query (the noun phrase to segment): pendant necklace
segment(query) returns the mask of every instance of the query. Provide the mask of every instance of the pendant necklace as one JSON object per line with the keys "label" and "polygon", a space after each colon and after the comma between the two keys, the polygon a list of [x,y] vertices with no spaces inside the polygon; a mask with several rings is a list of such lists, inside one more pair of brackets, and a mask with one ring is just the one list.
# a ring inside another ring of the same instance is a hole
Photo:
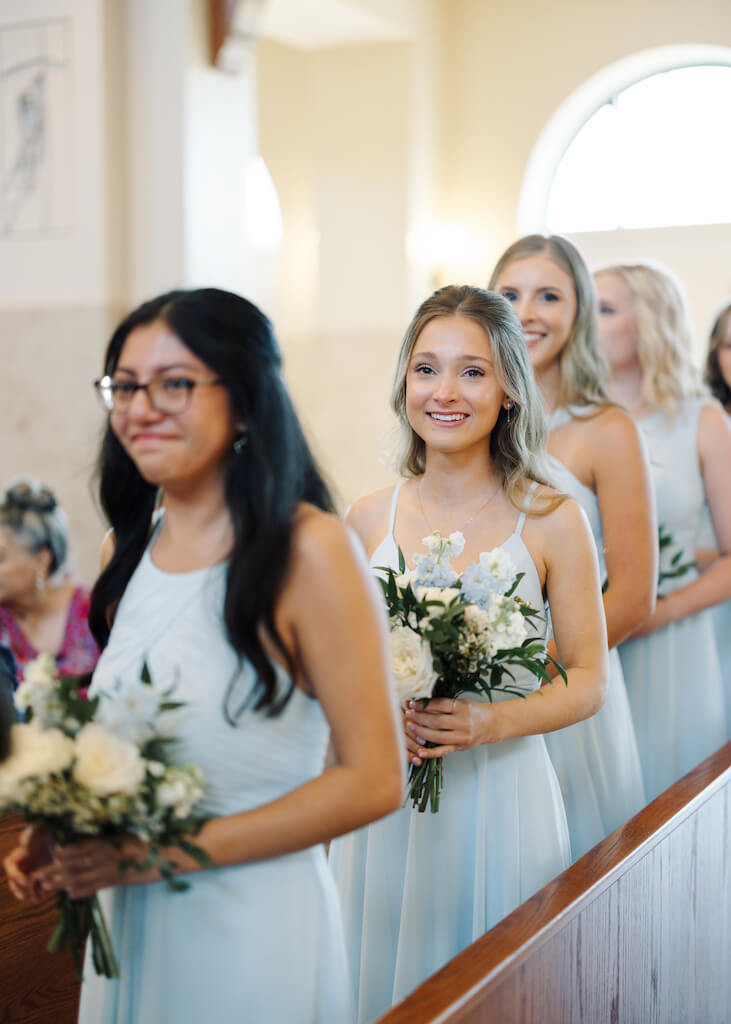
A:
{"label": "pendant necklace", "polygon": [[[463,532],[466,527],[489,505],[502,488],[502,481],[499,481],[497,486],[487,499],[462,525],[459,532]],[[417,485],[417,494],[420,510],[423,518],[426,524],[432,533],[437,532],[430,522],[425,512],[422,500],[421,491],[422,476]]]}

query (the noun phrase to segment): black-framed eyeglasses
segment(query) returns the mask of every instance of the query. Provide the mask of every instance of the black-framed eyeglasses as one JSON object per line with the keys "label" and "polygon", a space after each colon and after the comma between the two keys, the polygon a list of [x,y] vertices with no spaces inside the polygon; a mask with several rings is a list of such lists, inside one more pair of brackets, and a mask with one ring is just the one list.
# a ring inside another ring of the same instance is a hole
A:
{"label": "black-framed eyeglasses", "polygon": [[107,374],[94,382],[94,386],[106,410],[119,413],[128,409],[138,391],[144,391],[152,408],[165,414],[174,415],[184,412],[190,404],[191,397],[195,388],[222,385],[223,381],[219,379],[200,381],[176,374],[167,373],[154,376],[145,384],[125,379],[115,379]]}

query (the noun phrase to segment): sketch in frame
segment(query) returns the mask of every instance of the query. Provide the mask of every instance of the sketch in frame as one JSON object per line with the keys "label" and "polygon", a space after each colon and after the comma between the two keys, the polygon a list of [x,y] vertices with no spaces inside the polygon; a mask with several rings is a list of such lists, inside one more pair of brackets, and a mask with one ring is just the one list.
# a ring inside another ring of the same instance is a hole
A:
{"label": "sketch in frame", "polygon": [[0,26],[0,237],[11,238],[52,236],[68,231],[72,224],[72,162],[70,24],[69,18]]}

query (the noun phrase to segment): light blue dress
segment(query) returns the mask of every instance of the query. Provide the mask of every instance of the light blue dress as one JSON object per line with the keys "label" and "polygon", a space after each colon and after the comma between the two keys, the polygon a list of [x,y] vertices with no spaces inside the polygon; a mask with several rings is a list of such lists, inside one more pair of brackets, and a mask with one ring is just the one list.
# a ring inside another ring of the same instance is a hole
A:
{"label": "light blue dress", "polygon": [[[716,641],[722,675],[724,684],[726,712],[727,738],[731,739],[731,598],[715,606],[711,610],[713,618]],[[714,550],[718,550],[719,545],[714,531],[708,504],[704,505],[697,547]]]}
{"label": "light blue dress", "polygon": [[[568,832],[559,786],[541,735],[532,735],[448,755],[444,762],[444,787],[438,813],[419,813],[409,805],[376,823],[333,842],[330,857],[343,907],[347,947],[358,996],[358,1022],[371,1022],[567,867],[571,859]],[[544,606],[537,570],[520,536],[525,516],[521,514],[514,533],[503,544],[524,576],[517,592],[538,609]],[[371,556],[371,565],[397,568],[398,558],[394,530],[399,487],[395,488],[388,535]],[[539,685],[528,672],[515,674],[519,685],[527,695]]]}
{"label": "light blue dress", "polygon": [[[618,652],[613,648],[609,653],[610,670],[605,701],[600,710],[592,717],[563,729],[546,734],[546,743],[560,783],[568,820],[573,858],[577,859],[644,807],[646,802],[639,756],[627,693]],[[596,494],[583,484],[556,457],[548,456],[548,468],[555,487],[578,502],[586,513],[596,544],[602,581],[606,578],[602,526]],[[558,409],[548,418],[551,431],[572,420],[572,411],[579,415],[587,410]]]}
{"label": "light blue dress", "polygon": [[[650,634],[621,644],[620,654],[636,732],[648,800],[652,800],[725,743],[727,736],[723,690],[711,613],[709,609],[672,622]],[[696,444],[699,419],[705,398],[692,398],[683,402],[674,421],[660,411],[638,421],[646,442],[656,494],[658,521],[673,538],[672,548],[663,552],[663,565],[679,550],[683,552],[683,561],[693,560],[705,497]],[[665,595],[692,582],[698,575],[694,569],[684,576],[664,583],[660,591]]]}
{"label": "light blue dress", "polygon": [[[101,893],[121,971],[120,980],[98,978],[89,960],[85,966],[79,1020],[84,1024],[191,1024],[249,1022],[257,1024],[339,1024],[353,1020],[354,1010],[338,898],[322,845],[270,860],[190,874],[188,891],[172,893],[163,884],[121,886]],[[108,645],[101,657],[92,682],[92,694],[113,693],[118,680],[138,680],[143,658],[148,661],[154,686],[162,692],[171,686],[184,707],[165,716],[169,733],[177,738],[175,762],[199,764],[207,780],[205,811],[212,816],[234,814],[273,801],[322,772],[329,730],[320,705],[297,688],[278,718],[246,710],[233,727],[223,712],[229,680],[236,683],[230,706],[233,713],[251,690],[253,674],[248,662],[241,663],[227,640],[222,618],[227,566],[180,574],[167,574],[156,567],[147,551],[123,595]]]}

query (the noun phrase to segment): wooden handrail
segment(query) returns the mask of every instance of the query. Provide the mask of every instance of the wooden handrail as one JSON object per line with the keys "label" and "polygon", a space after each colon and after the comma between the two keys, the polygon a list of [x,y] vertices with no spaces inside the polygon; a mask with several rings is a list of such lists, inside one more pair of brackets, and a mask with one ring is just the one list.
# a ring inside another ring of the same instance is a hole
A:
{"label": "wooden handrail", "polygon": [[[379,1019],[379,1024],[452,1024],[571,1021],[690,1021],[731,1020],[731,869],[731,746],[729,742],[603,841],[421,985],[412,994]],[[690,990],[698,995],[698,1010],[682,1009]],[[683,921],[692,922],[692,933],[683,931]],[[696,944],[705,954],[696,957]],[[616,1016],[621,1004],[626,1013]]]}

